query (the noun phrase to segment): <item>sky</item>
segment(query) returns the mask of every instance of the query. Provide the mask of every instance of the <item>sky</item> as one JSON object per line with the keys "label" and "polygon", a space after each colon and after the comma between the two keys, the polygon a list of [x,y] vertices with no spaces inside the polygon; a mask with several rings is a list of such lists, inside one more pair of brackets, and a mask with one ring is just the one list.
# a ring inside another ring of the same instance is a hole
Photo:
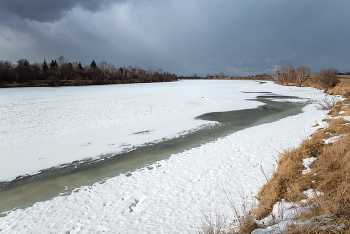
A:
{"label": "sky", "polygon": [[159,67],[164,71],[185,76],[196,74],[202,76],[218,74],[222,72],[229,76],[241,75],[272,74],[277,70],[282,61],[285,65],[289,63],[295,67],[309,66],[312,74],[326,68],[335,68],[342,72],[350,72],[350,1],[346,0],[74,0],[49,1],[45,0],[0,0],[0,60],[10,60],[15,63],[22,58],[28,59],[31,63],[36,62],[50,61],[62,56],[70,62],[80,62],[88,66],[93,59],[97,62],[106,61],[118,67],[137,66],[148,71],[149,67],[156,71]]}

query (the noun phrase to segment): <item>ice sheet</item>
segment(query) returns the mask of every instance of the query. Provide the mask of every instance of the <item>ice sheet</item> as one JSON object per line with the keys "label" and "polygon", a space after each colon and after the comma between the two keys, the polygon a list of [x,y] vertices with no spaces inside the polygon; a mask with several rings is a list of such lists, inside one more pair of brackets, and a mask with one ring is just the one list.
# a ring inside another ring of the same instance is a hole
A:
{"label": "ice sheet", "polygon": [[[266,182],[259,165],[269,176],[275,166],[278,152],[289,147],[295,147],[305,138],[317,129],[310,126],[326,117],[323,112],[317,109],[311,104],[304,108],[304,112],[298,115],[285,118],[273,123],[265,124],[243,130],[215,141],[172,156],[167,160],[160,161],[150,166],[151,170],[145,168],[134,172],[129,176],[122,175],[92,186],[79,189],[68,196],[60,196],[49,201],[37,203],[32,207],[11,212],[5,217],[0,218],[0,232],[7,233],[172,233],[197,233],[204,216],[201,212],[214,214],[217,210],[232,217],[232,211],[223,190],[231,197],[235,204],[240,205],[240,192],[244,192],[248,200],[251,192],[255,193]],[[322,92],[311,88],[285,87],[276,85],[269,82],[261,85],[253,81],[183,81],[176,83],[159,84],[83,87],[72,87],[60,89],[23,89],[13,89],[1,90],[1,95],[7,97],[1,104],[1,110],[5,113],[1,121],[2,127],[8,127],[1,133],[2,141],[9,144],[1,146],[1,156],[5,164],[1,164],[1,179],[7,179],[20,174],[28,173],[78,157],[86,157],[91,150],[80,150],[90,146],[80,146],[84,143],[97,144],[96,152],[107,152],[112,149],[105,149],[109,138],[103,138],[104,134],[117,132],[123,136],[136,132],[152,130],[156,138],[162,135],[170,136],[204,123],[198,123],[192,119],[202,113],[252,107],[260,104],[243,100],[254,97],[254,93],[242,93],[242,91],[270,91],[277,94],[291,95],[317,100],[323,97]],[[52,147],[52,155],[45,155],[47,162],[36,166],[40,161],[37,155],[28,150],[32,146],[38,148]],[[37,126],[34,119],[47,108],[49,113]],[[20,104],[29,97],[33,100],[32,106]],[[32,126],[36,131],[18,133]],[[123,141],[137,142],[132,136]],[[55,110],[50,109],[52,103],[56,103]],[[72,154],[65,156],[66,152],[74,152],[79,155]],[[158,126],[166,128],[162,134],[158,133],[162,128]],[[71,120],[72,116],[77,116],[78,121]],[[187,123],[182,129],[179,123]],[[123,105],[122,110],[114,106]],[[65,145],[68,141],[73,141],[71,145]],[[129,133],[127,126],[133,126]],[[135,99],[129,92],[138,96]],[[56,160],[59,154],[63,159]],[[13,110],[9,107],[18,105]],[[21,155],[14,154],[22,151]],[[124,130],[118,132],[119,127]],[[178,124],[172,125],[175,120]]]}

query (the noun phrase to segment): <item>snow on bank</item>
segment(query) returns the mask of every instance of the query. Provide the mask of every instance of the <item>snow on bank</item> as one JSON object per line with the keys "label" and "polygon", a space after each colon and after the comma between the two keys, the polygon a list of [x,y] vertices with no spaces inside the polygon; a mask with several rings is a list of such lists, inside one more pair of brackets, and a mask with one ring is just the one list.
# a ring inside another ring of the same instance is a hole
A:
{"label": "snow on bank", "polygon": [[[324,112],[318,110],[312,105],[308,105],[301,114],[288,117],[273,123],[265,124],[243,130],[221,139],[181,153],[173,155],[167,160],[160,161],[151,166],[153,170],[143,169],[133,172],[131,176],[122,175],[91,186],[78,189],[69,196],[61,196],[45,202],[37,203],[32,207],[22,210],[11,211],[6,217],[0,218],[0,233],[165,233],[196,233],[200,226],[203,218],[202,212],[214,214],[217,210],[222,214],[232,215],[228,201],[223,192],[223,187],[236,204],[240,204],[239,191],[243,191],[249,198],[251,191],[255,191],[265,183],[260,167],[261,164],[266,172],[272,172],[278,152],[289,147],[296,147],[306,137],[317,128],[310,127],[317,121],[321,121],[324,117]],[[188,100],[179,98],[171,104],[183,102],[191,102],[192,106],[188,107],[178,104],[178,108],[182,108],[183,120],[189,121],[201,111],[214,111],[227,108],[235,108],[236,104],[231,102],[241,99],[243,106],[256,103],[242,101],[250,95],[239,91],[270,91],[277,94],[281,94],[312,98],[319,101],[323,96],[322,92],[308,88],[284,87],[275,85],[269,82],[263,85],[250,81],[237,82],[241,87],[232,86],[228,87],[231,81],[184,81],[174,85],[192,86],[188,91],[198,88],[191,100],[190,94],[178,93],[177,96],[187,96]],[[171,114],[161,112],[171,110],[168,105],[158,105],[165,109],[159,111],[157,115],[174,120],[182,117],[176,111]],[[179,125],[172,126],[172,135]],[[150,128],[140,125],[140,130],[146,130]],[[206,95],[197,90],[207,89]],[[165,119],[159,118],[159,123],[165,123]],[[169,95],[169,90],[161,94]],[[216,88],[209,91],[216,84]],[[209,102],[202,97],[208,98]],[[170,99],[177,95],[172,95]],[[50,131],[50,126],[46,130]]]}

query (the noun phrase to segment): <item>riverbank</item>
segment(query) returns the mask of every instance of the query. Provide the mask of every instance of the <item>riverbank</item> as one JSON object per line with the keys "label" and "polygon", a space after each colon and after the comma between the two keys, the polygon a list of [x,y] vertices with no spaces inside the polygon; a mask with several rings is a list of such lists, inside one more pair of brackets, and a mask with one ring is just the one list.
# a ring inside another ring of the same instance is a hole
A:
{"label": "riverbank", "polygon": [[[49,80],[35,80],[23,82],[7,82],[5,81],[0,83],[0,88],[7,88],[30,87],[49,87],[72,86],[80,86],[101,85],[124,84],[129,84],[148,83],[152,83],[151,81],[145,81],[141,79],[127,79],[119,80],[121,79],[107,80],[97,79],[93,80],[85,79],[65,80],[51,79],[53,80],[47,79]],[[153,81],[153,83],[161,82],[173,82],[178,80],[177,78],[175,79],[171,78],[173,79],[166,79],[157,81]]]}
{"label": "riverbank", "polygon": [[[317,104],[317,108],[325,111],[329,115],[320,122],[316,121],[313,126],[318,128],[315,133],[305,139],[299,147],[284,150],[278,157],[278,167],[271,177],[266,178],[267,182],[261,189],[257,198],[257,204],[249,209],[244,210],[236,216],[236,222],[227,221],[226,226],[221,224],[224,218],[220,217],[214,221],[206,222],[202,229],[203,234],[211,230],[215,233],[220,233],[220,230],[231,230],[226,233],[252,233],[256,234],[273,233],[349,233],[350,227],[350,173],[349,143],[350,139],[350,117],[349,98],[342,100],[329,96],[323,99]],[[340,82],[333,87],[327,89],[327,93],[335,95],[349,96],[350,84],[348,77],[340,77]],[[309,78],[305,85],[318,86],[310,81],[314,78]]]}
{"label": "riverbank", "polygon": [[[300,147],[287,150],[280,155],[278,167],[275,173],[263,187],[259,193],[259,205],[253,209],[254,218],[261,221],[255,221],[255,226],[260,228],[251,233],[268,233],[272,231],[277,231],[281,233],[349,233],[350,227],[350,173],[350,151],[349,147],[350,141],[350,109],[349,107],[350,99],[346,99],[336,104],[330,111],[328,118],[323,119],[321,123],[317,122],[314,126],[318,128],[316,132],[302,142]],[[321,107],[324,107],[321,101]],[[247,225],[252,228],[251,224]]]}

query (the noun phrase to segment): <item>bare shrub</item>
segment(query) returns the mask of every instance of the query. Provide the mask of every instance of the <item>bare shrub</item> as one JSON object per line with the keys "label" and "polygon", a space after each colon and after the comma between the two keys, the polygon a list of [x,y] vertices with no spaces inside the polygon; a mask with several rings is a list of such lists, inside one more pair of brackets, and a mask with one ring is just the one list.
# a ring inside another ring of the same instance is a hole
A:
{"label": "bare shrub", "polygon": [[324,69],[319,72],[315,78],[316,82],[320,83],[320,84],[325,90],[329,90],[328,89],[336,86],[340,81],[338,77],[337,76],[338,70],[336,69],[331,68],[327,69]]}
{"label": "bare shrub", "polygon": [[228,196],[226,192],[224,191],[225,195],[227,198],[235,215],[235,219],[232,224],[235,229],[238,229],[238,233],[237,231],[233,231],[232,233],[244,234],[245,233],[250,233],[254,230],[258,228],[258,226],[255,221],[255,220],[251,211],[252,211],[253,207],[249,208],[248,203],[244,195],[243,191],[240,192],[241,204],[241,214],[239,210],[236,206],[235,206],[233,202]]}
{"label": "bare shrub", "polygon": [[219,213],[216,213],[215,217],[213,220],[211,214],[208,215],[204,213],[203,214],[203,210],[202,213],[204,217],[204,221],[202,222],[202,226],[200,231],[198,232],[201,234],[219,234],[228,233],[224,230],[227,229],[227,225],[226,220],[227,220],[227,216],[224,216]]}
{"label": "bare shrub", "polygon": [[327,95],[321,99],[316,105],[316,108],[319,110],[330,110],[337,105],[337,103],[341,100],[337,97],[332,95]]}
{"label": "bare shrub", "polygon": [[241,234],[250,233],[254,230],[258,228],[258,226],[255,221],[252,211],[253,207],[248,207],[248,202],[245,197],[242,190],[239,192],[241,201],[241,206],[239,210],[233,202],[229,197],[223,188],[223,191],[230,204],[232,210],[234,214],[234,219],[231,223],[227,223],[227,216],[220,215],[220,213],[216,213],[215,219],[212,219],[211,215],[207,215],[202,212],[204,216],[204,221],[201,228],[200,234]]}

